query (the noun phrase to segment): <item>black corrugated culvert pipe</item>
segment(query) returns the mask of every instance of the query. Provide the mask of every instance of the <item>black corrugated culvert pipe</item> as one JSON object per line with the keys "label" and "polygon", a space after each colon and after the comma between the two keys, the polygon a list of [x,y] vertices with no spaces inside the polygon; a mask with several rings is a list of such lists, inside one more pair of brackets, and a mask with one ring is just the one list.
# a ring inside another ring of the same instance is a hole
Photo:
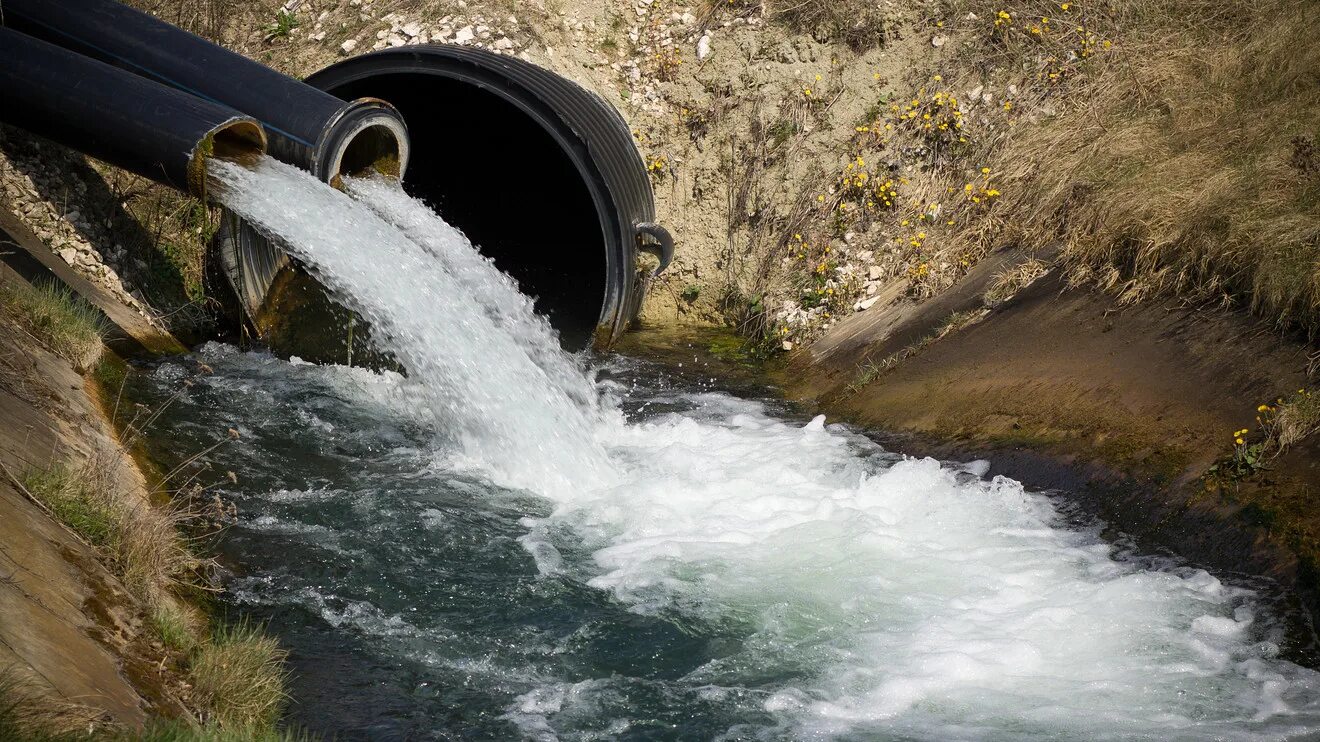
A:
{"label": "black corrugated culvert pipe", "polygon": [[267,144],[260,124],[227,106],[203,100],[0,26],[0,121],[22,128],[164,184],[204,198],[206,190],[205,162],[208,157],[239,159],[262,152]]}
{"label": "black corrugated culvert pipe", "polygon": [[[428,202],[532,295],[570,348],[611,345],[636,317],[650,277],[668,265],[674,251],[670,235],[656,224],[650,180],[627,125],[615,108],[598,96],[556,74],[525,61],[471,47],[434,45],[389,49],[348,59],[310,76],[306,82],[342,98],[377,97],[392,102],[412,132],[413,147],[404,185],[410,194]],[[659,264],[654,271],[638,269],[638,251],[656,254]]]}
{"label": "black corrugated culvert pipe", "polygon": [[[349,59],[312,75],[306,82],[341,98],[379,98],[390,101],[404,118],[412,137],[409,165],[403,180],[407,192],[426,201],[515,279],[559,331],[565,347],[609,347],[637,316],[651,277],[668,265],[674,251],[670,234],[654,223],[654,202],[648,174],[624,120],[609,103],[572,82],[523,60],[470,47],[433,45],[386,50]],[[335,305],[307,275],[253,232],[226,224],[217,236],[214,253],[258,335],[277,350],[318,361],[372,360],[344,327],[354,319]],[[654,270],[639,269],[638,252],[654,253],[659,261]]]}

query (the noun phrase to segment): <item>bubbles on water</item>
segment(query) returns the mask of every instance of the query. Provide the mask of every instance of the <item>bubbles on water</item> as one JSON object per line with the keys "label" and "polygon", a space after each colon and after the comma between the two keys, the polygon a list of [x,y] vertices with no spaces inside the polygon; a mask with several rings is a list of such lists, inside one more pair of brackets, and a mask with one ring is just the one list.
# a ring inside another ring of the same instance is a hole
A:
{"label": "bubbles on water", "polygon": [[[382,540],[403,521],[433,560],[464,539],[517,542],[535,563],[535,574],[511,574],[505,604],[490,606],[479,588],[461,598],[491,613],[485,620],[445,613],[469,633],[392,621],[404,612],[323,591],[280,597],[314,606],[326,623],[376,637],[416,628],[397,651],[438,666],[467,663],[507,699],[503,717],[528,738],[646,735],[662,719],[672,733],[693,716],[696,736],[889,739],[1272,739],[1320,729],[1320,679],[1311,671],[1283,661],[1251,594],[1200,570],[1117,559],[1113,547],[1066,524],[1048,499],[990,471],[988,461],[954,464],[898,457],[820,416],[805,423],[772,414],[765,405],[720,394],[622,384],[596,387],[578,361],[562,354],[527,300],[456,232],[415,201],[379,182],[349,182],[357,202],[288,167],[268,161],[251,171],[217,162],[227,205],[289,246],[338,296],[372,322],[410,373],[406,379],[356,370],[284,368],[299,373],[363,377],[340,389],[343,405],[375,405],[376,415],[416,421],[447,441],[446,455],[420,462],[406,439],[375,420],[372,429],[390,441],[386,448],[413,476],[448,477],[456,465],[548,498],[552,510],[522,515],[519,533],[451,511],[368,498],[341,514]],[[555,633],[532,614],[509,620],[537,585],[575,597],[606,596],[639,619],[635,625],[603,610]],[[640,659],[576,654],[640,627],[666,639]],[[306,530],[258,517],[249,526],[291,539],[311,538],[329,515],[304,513]],[[496,509],[496,488],[457,478],[444,487]],[[409,544],[389,545],[400,574],[428,574]],[[476,557],[515,573],[502,552],[475,550]],[[310,507],[285,491],[268,499],[272,507]],[[492,640],[497,617],[527,625]],[[449,600],[444,583],[419,590],[437,600]],[[271,601],[278,585],[239,593]],[[351,436],[339,421],[312,434]],[[616,402],[624,398],[637,410],[629,420]],[[469,576],[461,565],[445,575],[455,581]],[[398,595],[375,588],[382,603]]]}
{"label": "bubbles on water", "polygon": [[[504,483],[545,492],[605,484],[614,474],[606,456],[594,438],[595,394],[583,369],[561,352],[548,324],[532,315],[526,298],[511,298],[509,283],[454,230],[436,228],[440,221],[423,205],[401,194],[390,197],[370,182],[349,185],[372,194],[374,209],[318,182],[307,173],[266,157],[251,169],[218,160],[210,165],[221,202],[296,256],[341,300],[371,323],[378,340],[390,348],[408,372],[407,394],[467,456],[453,461],[469,462]],[[406,231],[422,235],[416,241]]]}

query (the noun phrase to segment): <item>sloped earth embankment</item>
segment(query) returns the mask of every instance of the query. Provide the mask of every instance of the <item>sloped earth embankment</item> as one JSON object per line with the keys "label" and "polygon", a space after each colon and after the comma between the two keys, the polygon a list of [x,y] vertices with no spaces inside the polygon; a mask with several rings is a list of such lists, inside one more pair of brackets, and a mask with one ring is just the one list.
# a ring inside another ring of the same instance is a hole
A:
{"label": "sloped earth embankment", "polygon": [[[23,479],[67,459],[94,460],[107,469],[106,478],[147,501],[147,484],[117,441],[94,397],[92,382],[5,318],[0,323],[0,677],[6,684],[10,704],[15,688],[54,715],[134,727],[155,716],[177,717],[188,714],[178,699],[181,688],[168,651],[150,634],[141,604],[100,559],[101,555],[27,495]],[[17,274],[0,264],[0,281],[21,281]]]}
{"label": "sloped earth embankment", "polygon": [[[1320,547],[1320,447],[1313,438],[1268,459],[1254,473],[1224,474],[1236,431],[1254,428],[1259,406],[1307,386],[1311,348],[1284,339],[1243,314],[1156,303],[1122,306],[1103,293],[1066,288],[1061,280],[1047,276],[994,310],[979,309],[979,294],[951,292],[944,300],[917,306],[902,303],[855,315],[791,358],[780,377],[791,395],[882,434],[898,450],[957,458],[989,457],[996,472],[1024,481],[1029,487],[1071,489],[1084,507],[1149,549],[1168,549],[1188,559],[1227,572],[1268,575],[1300,595],[1313,615],[1318,605],[1316,567]],[[974,306],[987,315],[932,341],[951,315]]]}

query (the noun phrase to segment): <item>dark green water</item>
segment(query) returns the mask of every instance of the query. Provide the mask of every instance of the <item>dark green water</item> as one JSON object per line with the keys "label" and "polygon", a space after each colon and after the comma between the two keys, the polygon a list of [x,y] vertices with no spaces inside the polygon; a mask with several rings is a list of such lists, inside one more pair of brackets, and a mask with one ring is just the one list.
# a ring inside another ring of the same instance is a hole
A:
{"label": "dark green water", "polygon": [[232,575],[223,610],[263,620],[291,651],[291,723],[339,739],[884,739],[1305,739],[1319,719],[1316,674],[1278,659],[1281,629],[1258,594],[1172,560],[1136,558],[1098,539],[1099,530],[1008,480],[986,478],[984,466],[903,460],[842,429],[810,424],[773,402],[744,400],[646,362],[615,358],[603,372],[621,415],[601,434],[624,477],[610,489],[556,497],[495,486],[437,440],[437,423],[415,413],[401,378],[362,370],[298,365],[211,345],[193,359],[168,362],[131,378],[129,397],[153,407],[177,395],[147,436],[151,455],[169,467],[237,429],[242,437],[209,456],[203,476],[240,514],[219,545]]}

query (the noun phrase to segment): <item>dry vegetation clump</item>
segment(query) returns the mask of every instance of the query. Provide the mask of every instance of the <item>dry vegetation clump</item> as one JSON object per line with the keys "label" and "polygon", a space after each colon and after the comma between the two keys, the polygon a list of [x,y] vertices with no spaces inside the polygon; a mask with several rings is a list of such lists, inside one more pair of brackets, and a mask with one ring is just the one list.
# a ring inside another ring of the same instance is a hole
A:
{"label": "dry vegetation clump", "polygon": [[809,34],[821,42],[838,41],[846,44],[854,51],[863,51],[882,44],[892,32],[893,17],[879,3],[863,0],[769,0],[765,9],[767,17],[786,26],[795,31]]}
{"label": "dry vegetation clump", "polygon": [[1035,258],[1030,258],[1015,266],[996,274],[993,278],[989,287],[982,298],[986,307],[994,308],[1002,304],[1046,274],[1049,269],[1045,263]]}
{"label": "dry vegetation clump", "polygon": [[175,721],[152,723],[144,730],[112,739],[116,742],[306,742],[314,738],[298,732],[278,730],[228,729],[211,726],[199,728],[186,722]]}
{"label": "dry vegetation clump", "polygon": [[[179,507],[158,508],[134,501],[114,486],[107,466],[91,462],[79,467],[64,465],[28,475],[22,483],[28,494],[103,555],[105,561],[144,606],[152,628],[166,648],[180,657],[203,726],[169,725],[149,731],[141,740],[285,740],[275,727],[286,701],[284,660],[286,656],[276,640],[265,635],[259,627],[244,623],[218,629],[212,637],[205,636],[206,619],[175,597],[184,589],[200,585],[195,576],[209,561],[196,557],[181,530],[189,515]],[[49,725],[43,716],[32,721],[33,729],[44,729],[50,738],[70,738],[65,727]],[[6,712],[6,690],[0,682],[0,733],[22,706]]]}
{"label": "dry vegetation clump", "polygon": [[1313,338],[1320,334],[1320,166],[1314,147],[1320,136],[1320,44],[1320,7],[1314,3],[1271,2],[1160,2],[1112,0],[1103,6],[1125,34],[1109,62],[1079,88],[1073,108],[1009,139],[1002,155],[1003,167],[1015,185],[1005,205],[1032,245],[1062,241],[1075,277],[1114,288],[1128,301],[1165,293],[1246,306],[1283,328],[1299,328]]}
{"label": "dry vegetation clump", "polygon": [[82,373],[92,368],[101,355],[106,324],[104,316],[95,308],[65,288],[52,282],[33,285],[20,281],[0,281],[0,307],[9,318],[35,338],[48,349],[66,360]]}
{"label": "dry vegetation clump", "polygon": [[113,480],[112,467],[101,461],[90,460],[80,465],[58,464],[47,470],[29,473],[22,482],[26,490],[54,516],[102,554],[108,564],[135,596],[149,605],[158,606],[163,598],[179,588],[204,564],[191,550],[178,530],[187,516],[179,509],[153,507],[123,492]]}
{"label": "dry vegetation clump", "polygon": [[1296,444],[1320,431],[1320,395],[1316,395],[1305,389],[1300,389],[1294,396],[1279,401],[1273,413],[1272,425],[1279,452],[1285,451]]}

